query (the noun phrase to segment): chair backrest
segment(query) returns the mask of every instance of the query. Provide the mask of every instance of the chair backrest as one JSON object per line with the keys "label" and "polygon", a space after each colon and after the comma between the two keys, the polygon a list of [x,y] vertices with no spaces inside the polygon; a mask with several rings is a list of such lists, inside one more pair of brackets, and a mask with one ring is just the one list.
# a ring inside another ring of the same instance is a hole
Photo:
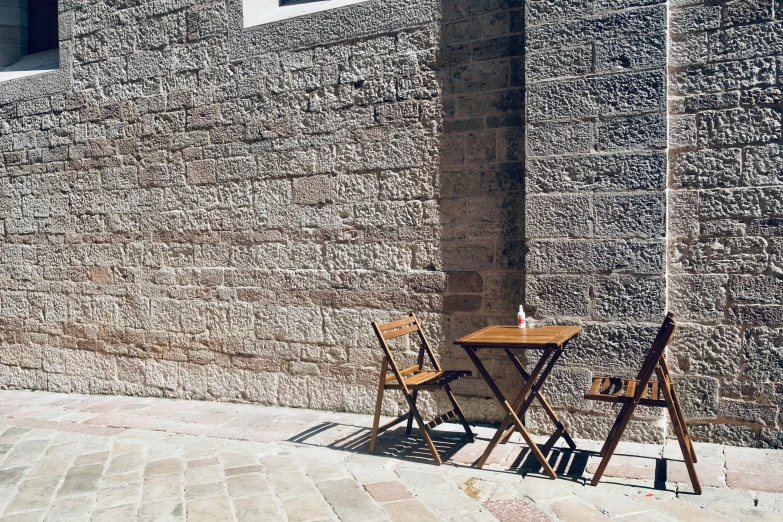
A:
{"label": "chair backrest", "polygon": [[441,370],[439,362],[432,351],[425,334],[421,328],[415,315],[412,311],[408,317],[398,320],[386,323],[381,323],[373,322],[372,324],[380,342],[387,360],[392,366],[392,368],[396,368],[396,364],[386,341],[405,335],[417,333],[419,339],[420,347],[417,359],[417,366],[422,367],[425,351],[436,370]]}
{"label": "chair backrest", "polygon": [[669,312],[663,322],[647,356],[637,377],[639,383],[636,388],[636,392],[640,397],[643,390],[646,390],[646,386],[653,374],[665,350],[673,335],[676,325],[673,313]]}

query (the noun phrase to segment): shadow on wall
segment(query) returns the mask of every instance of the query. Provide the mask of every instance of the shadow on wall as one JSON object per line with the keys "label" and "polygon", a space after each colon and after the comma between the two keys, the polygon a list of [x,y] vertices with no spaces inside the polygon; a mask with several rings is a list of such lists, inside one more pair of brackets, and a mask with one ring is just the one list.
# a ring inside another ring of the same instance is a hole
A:
{"label": "shadow on wall", "polygon": [[[525,231],[524,162],[524,7],[522,0],[457,0],[443,1],[437,74],[442,96],[443,113],[440,158],[440,207],[442,269],[447,275],[446,291],[443,296],[443,336],[445,344],[441,349],[445,367],[472,370],[475,378],[460,380],[455,386],[467,415],[476,421],[495,421],[501,418],[500,410],[486,385],[462,350],[452,344],[453,340],[489,324],[514,323],[519,304],[524,302]],[[508,372],[507,360],[489,358],[488,370],[508,389],[519,381],[516,372]]]}

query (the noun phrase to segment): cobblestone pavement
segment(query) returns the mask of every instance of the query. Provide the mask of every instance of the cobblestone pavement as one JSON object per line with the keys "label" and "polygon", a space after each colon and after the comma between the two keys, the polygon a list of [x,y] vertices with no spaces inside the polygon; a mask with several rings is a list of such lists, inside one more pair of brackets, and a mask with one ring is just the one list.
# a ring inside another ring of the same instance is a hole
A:
{"label": "cobblestone pavement", "polygon": [[596,489],[587,480],[596,466],[597,442],[578,440],[579,451],[554,450],[550,455],[561,477],[553,482],[537,474],[523,444],[501,445],[483,471],[470,467],[490,438],[492,428],[478,427],[479,441],[469,445],[447,426],[438,430],[437,443],[450,459],[442,467],[432,465],[425,447],[402,429],[383,436],[377,455],[367,454],[369,416],[237,404],[145,398],[61,394],[24,391],[2,391],[0,405],[0,521],[170,521],[273,521],[278,520],[413,521],[446,520],[465,522],[506,521],[696,520],[703,522],[732,520],[783,521],[783,451],[737,448],[697,443],[699,470],[705,490],[703,496],[693,496],[681,462],[679,456],[676,442],[661,446],[623,443],[604,481]]}

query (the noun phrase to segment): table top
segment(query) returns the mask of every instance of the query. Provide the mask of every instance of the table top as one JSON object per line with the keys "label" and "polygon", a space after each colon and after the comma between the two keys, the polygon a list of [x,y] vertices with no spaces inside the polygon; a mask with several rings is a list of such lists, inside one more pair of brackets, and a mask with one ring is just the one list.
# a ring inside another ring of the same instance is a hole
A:
{"label": "table top", "polygon": [[561,347],[582,330],[582,326],[548,326],[529,328],[519,328],[515,326],[506,326],[497,325],[489,326],[454,341],[454,343],[459,345],[488,348],[537,349]]}

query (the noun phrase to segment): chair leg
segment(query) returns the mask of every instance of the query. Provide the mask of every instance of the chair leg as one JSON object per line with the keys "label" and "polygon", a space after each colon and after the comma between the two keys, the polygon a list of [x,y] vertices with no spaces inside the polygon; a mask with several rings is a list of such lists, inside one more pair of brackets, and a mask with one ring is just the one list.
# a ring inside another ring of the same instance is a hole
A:
{"label": "chair leg", "polygon": [[442,463],[440,456],[430,436],[429,431],[422,419],[415,405],[413,397],[403,391],[409,404],[411,416],[415,419],[420,429],[421,434],[429,448],[437,465],[441,465]]}
{"label": "chair leg", "polygon": [[374,415],[370,444],[369,449],[370,453],[374,453],[376,445],[379,427],[385,384],[385,380],[387,368],[387,363],[384,359],[381,372],[378,393]]}
{"label": "chair leg", "polygon": [[628,424],[636,406],[634,403],[626,403],[623,406],[616,422],[617,426],[613,438],[607,440],[608,445],[603,452],[603,458],[591,482],[593,486],[597,485],[606,469],[613,454]]}
{"label": "chair leg", "polygon": [[672,387],[670,388],[673,408],[678,417],[679,422],[688,446],[692,459],[694,463],[698,462],[691,437],[686,423],[684,414],[680,406],[675,389]]}
{"label": "chair leg", "polygon": [[[412,430],[412,426],[414,418],[413,417],[413,413],[411,409],[407,423],[406,432],[409,436],[411,434]],[[414,390],[412,393],[412,397],[413,405],[415,406],[418,396],[418,390]]]}
{"label": "chair leg", "polygon": [[467,435],[471,440],[471,442],[475,441],[475,435],[472,431],[449,385],[445,385],[443,388],[453,406],[454,410],[457,414],[465,430]]}
{"label": "chair leg", "polygon": [[675,391],[669,380],[665,378],[660,369],[656,369],[658,374],[659,381],[661,381],[661,389],[664,395],[665,401],[680,448],[695,494],[700,495],[702,491],[694,463],[696,462],[695,454],[687,432],[687,426],[676,398]]}
{"label": "chair leg", "polygon": [[617,432],[618,427],[621,421],[623,414],[623,412],[626,408],[628,404],[626,402],[621,409],[611,429],[599,454],[602,458],[605,456],[608,449]]}
{"label": "chair leg", "polygon": [[695,494],[701,495],[702,491],[695,467],[695,458],[690,446],[690,444],[685,434],[672,404],[668,399],[667,402],[667,407],[683,457]]}

